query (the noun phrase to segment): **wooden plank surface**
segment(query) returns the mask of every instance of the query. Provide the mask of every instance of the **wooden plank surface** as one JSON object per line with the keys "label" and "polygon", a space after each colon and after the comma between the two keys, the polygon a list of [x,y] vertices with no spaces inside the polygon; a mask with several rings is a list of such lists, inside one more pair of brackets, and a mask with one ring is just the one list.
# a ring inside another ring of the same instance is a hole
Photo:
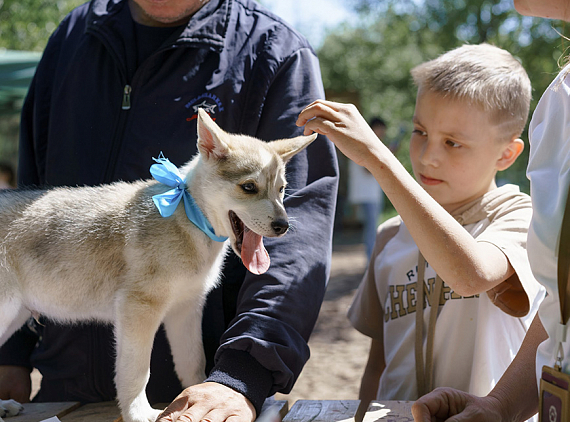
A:
{"label": "wooden plank surface", "polygon": [[[63,422],[121,422],[122,420],[117,403],[113,402],[106,402],[87,404],[82,406],[77,402],[51,403],[32,403],[24,405],[24,410],[19,416],[10,418],[8,422],[39,422],[54,416],[56,416]],[[288,410],[288,402],[285,400],[274,400],[265,402],[261,411],[266,410],[270,407],[275,407],[281,418],[285,416]],[[168,404],[157,404],[152,407],[159,409],[165,408]]]}
{"label": "wooden plank surface", "polygon": [[412,401],[372,401],[369,406],[367,411],[363,419],[363,422],[374,422],[378,421],[387,422],[413,422],[412,412],[411,414]]}
{"label": "wooden plank surface", "polygon": [[[274,408],[281,419],[287,414],[288,410],[288,402],[285,400],[267,400],[262,407],[262,414],[270,408]],[[61,422],[77,422],[81,421],[88,422],[97,422],[106,420],[108,419],[100,419],[106,415],[95,414],[92,416],[88,416],[92,419],[87,418],[83,415],[81,419],[66,419]],[[165,409],[170,403],[154,404],[153,407],[159,409]],[[112,422],[123,422],[122,418],[119,412]],[[110,415],[115,415],[114,409]],[[116,409],[118,413],[118,408],[116,408]]]}
{"label": "wooden plank surface", "polygon": [[6,419],[10,422],[39,422],[54,416],[60,418],[80,407],[80,402],[58,402],[56,403],[28,403],[24,404],[24,410],[19,415]]}
{"label": "wooden plank surface", "polygon": [[341,422],[354,422],[354,418],[359,404],[359,400],[298,400],[291,408],[287,415],[283,418],[283,422]]}
{"label": "wooden plank surface", "polygon": [[60,418],[62,422],[112,422],[116,420],[120,417],[120,412],[116,402],[112,401],[107,402],[93,403],[84,405],[62,418]]}
{"label": "wooden plank surface", "polygon": [[270,408],[276,410],[280,418],[283,419],[288,412],[289,409],[287,400],[277,400],[270,398],[265,401],[262,407],[261,414],[270,411]]}
{"label": "wooden plank surface", "polygon": [[[76,402],[62,402],[60,403],[29,403],[24,405],[24,410],[20,415],[10,418],[9,422],[39,422],[56,415],[62,422],[120,422],[120,412],[115,402],[94,403],[81,406]],[[274,405],[285,422],[354,422],[354,417],[359,404],[359,400],[298,400],[288,412],[288,402],[284,400],[269,400],[264,403],[262,413]],[[373,401],[370,405],[364,418],[363,422],[413,422],[411,411],[412,401]],[[164,408],[168,404],[157,404],[154,408]]]}

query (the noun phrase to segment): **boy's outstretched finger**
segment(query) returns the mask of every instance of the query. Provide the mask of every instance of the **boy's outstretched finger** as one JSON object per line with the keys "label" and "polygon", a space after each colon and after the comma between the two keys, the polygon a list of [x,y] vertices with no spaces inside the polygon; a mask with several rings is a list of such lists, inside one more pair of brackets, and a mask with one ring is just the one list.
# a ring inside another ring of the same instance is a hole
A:
{"label": "boy's outstretched finger", "polygon": [[320,117],[315,117],[307,122],[305,125],[304,135],[308,135],[314,132],[323,135],[327,136],[331,136],[332,132],[335,127],[335,123],[328,119]]}
{"label": "boy's outstretched finger", "polygon": [[324,100],[316,100],[301,111],[296,122],[297,126],[303,126],[309,121],[315,118],[319,117],[328,120],[338,120],[338,117],[334,115],[336,111],[332,106],[331,108],[332,103]]}

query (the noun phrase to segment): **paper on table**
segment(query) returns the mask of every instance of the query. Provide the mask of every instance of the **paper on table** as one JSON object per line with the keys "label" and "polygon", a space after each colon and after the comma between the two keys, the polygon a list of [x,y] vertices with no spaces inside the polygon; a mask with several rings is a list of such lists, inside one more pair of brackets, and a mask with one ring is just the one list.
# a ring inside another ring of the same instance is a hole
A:
{"label": "paper on table", "polygon": [[61,422],[59,418],[56,416],[50,418],[40,421],[41,422]]}

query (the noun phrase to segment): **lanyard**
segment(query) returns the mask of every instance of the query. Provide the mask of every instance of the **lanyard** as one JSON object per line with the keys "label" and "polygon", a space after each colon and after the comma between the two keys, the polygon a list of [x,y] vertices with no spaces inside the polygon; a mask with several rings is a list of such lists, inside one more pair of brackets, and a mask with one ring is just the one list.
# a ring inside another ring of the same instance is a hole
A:
{"label": "lanyard", "polygon": [[433,373],[434,369],[433,360],[433,354],[436,322],[439,309],[439,304],[443,286],[443,281],[437,274],[435,282],[429,294],[431,308],[429,318],[426,342],[426,350],[425,363],[423,354],[424,336],[424,320],[423,316],[425,299],[424,280],[426,261],[420,251],[418,261],[418,272],[416,294],[416,327],[415,349],[416,371],[416,378],[418,389],[418,397],[428,393],[433,389]]}

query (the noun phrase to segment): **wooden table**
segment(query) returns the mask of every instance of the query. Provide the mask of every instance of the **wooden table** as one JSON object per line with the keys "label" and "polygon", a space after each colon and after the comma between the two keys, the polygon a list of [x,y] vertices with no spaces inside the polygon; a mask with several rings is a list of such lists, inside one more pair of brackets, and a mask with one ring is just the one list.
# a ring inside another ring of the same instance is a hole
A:
{"label": "wooden table", "polygon": [[[108,402],[89,404],[81,406],[78,402],[64,402],[62,403],[30,403],[24,405],[24,411],[18,416],[5,419],[5,422],[39,422],[55,416],[59,418],[61,422],[117,422],[121,421],[119,410],[115,402]],[[354,417],[359,404],[359,400],[300,400],[294,403],[290,409],[287,401],[268,401],[264,405],[264,411],[270,406],[275,406],[283,422],[354,422]],[[411,411],[412,402],[398,401],[380,401],[371,403],[363,422],[413,422]],[[157,408],[166,406],[156,406]]]}

